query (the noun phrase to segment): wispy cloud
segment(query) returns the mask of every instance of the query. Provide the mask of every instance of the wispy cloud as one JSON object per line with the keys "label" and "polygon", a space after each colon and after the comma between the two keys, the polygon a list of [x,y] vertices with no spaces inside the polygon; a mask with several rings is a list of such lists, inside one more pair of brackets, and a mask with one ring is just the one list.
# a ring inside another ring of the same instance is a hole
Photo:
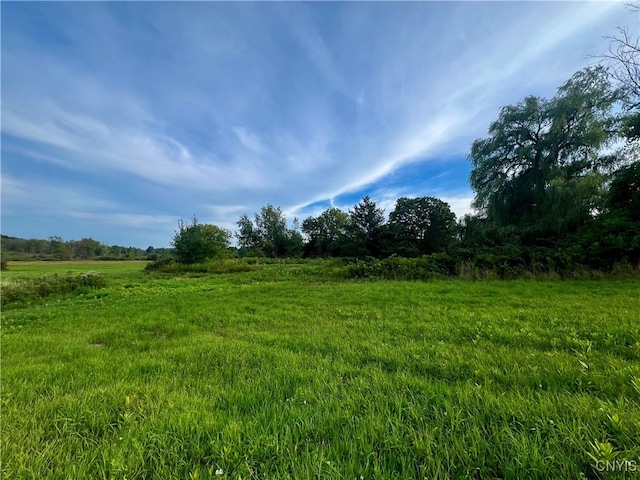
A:
{"label": "wispy cloud", "polygon": [[[34,210],[24,186],[35,184],[61,201],[42,202],[41,213],[90,223],[103,212],[111,225],[159,230],[170,218],[197,214],[232,227],[240,214],[255,212],[269,202],[301,217],[320,205],[337,204],[360,193],[376,194],[384,205],[393,205],[392,192],[449,197],[458,216],[468,211],[469,190],[466,169],[441,192],[420,177],[446,170],[447,159],[463,159],[474,139],[483,135],[501,105],[517,102],[528,94],[553,95],[555,87],[584,65],[628,12],[616,3],[581,3],[476,2],[280,4],[266,3],[151,3],[23,4],[10,2],[3,6],[2,170],[3,228],[21,230]],[[412,167],[405,190],[391,184],[392,177]],[[127,213],[121,197],[131,202]]]}
{"label": "wispy cloud", "polygon": [[346,82],[337,67],[333,58],[333,54],[327,45],[323,34],[319,32],[306,6],[302,5],[297,5],[293,8],[288,8],[289,5],[283,4],[281,10],[298,43],[304,52],[307,58],[329,86],[337,91],[350,97],[352,96]]}
{"label": "wispy cloud", "polygon": [[24,181],[3,173],[1,180],[2,194],[2,215],[20,215],[22,211],[27,214],[41,213],[46,214],[52,206],[56,211],[66,213],[76,210],[102,210],[116,208],[117,204],[110,200],[89,195],[75,188],[66,187],[62,185],[43,182]]}
{"label": "wispy cloud", "polygon": [[244,127],[235,127],[233,130],[241,144],[246,148],[258,154],[264,154],[265,148],[258,136],[250,132]]}
{"label": "wispy cloud", "polygon": [[162,215],[135,214],[127,213],[92,213],[84,211],[67,212],[70,217],[104,223],[110,225],[114,225],[122,227],[129,227],[138,229],[155,228],[159,226],[168,227],[172,227],[176,225],[176,218],[172,216]]}
{"label": "wispy cloud", "polygon": [[66,152],[55,156],[43,154],[36,149],[21,151],[39,160],[49,160],[56,163],[62,163],[68,169],[96,171],[114,170],[137,175],[142,179],[168,186],[209,190],[214,182],[220,190],[224,190],[262,187],[260,178],[241,161],[224,164],[217,162],[215,157],[206,155],[195,159],[188,147],[172,137],[146,129],[125,129],[115,124],[109,125],[79,113],[66,111],[54,105],[39,109],[38,118],[28,113],[19,113],[9,108],[3,112],[3,132],[9,135],[33,142],[38,147],[53,147]]}
{"label": "wispy cloud", "polygon": [[[172,232],[175,228],[178,217],[159,213],[136,213],[131,206],[98,195],[90,189],[71,184],[61,185],[38,181],[25,182],[3,174],[1,181],[2,195],[2,214],[4,219],[12,220],[25,217],[35,219],[52,230],[39,235],[32,233],[25,233],[27,237],[45,238],[54,234],[64,236],[68,239],[92,236],[98,240],[114,243],[126,243],[149,236],[159,236],[155,246],[168,246]],[[93,232],[101,228],[107,228],[99,238]],[[37,225],[33,225],[27,232],[37,231]],[[131,234],[126,238],[121,237],[128,232]],[[74,225],[74,221],[81,221],[79,225]]]}

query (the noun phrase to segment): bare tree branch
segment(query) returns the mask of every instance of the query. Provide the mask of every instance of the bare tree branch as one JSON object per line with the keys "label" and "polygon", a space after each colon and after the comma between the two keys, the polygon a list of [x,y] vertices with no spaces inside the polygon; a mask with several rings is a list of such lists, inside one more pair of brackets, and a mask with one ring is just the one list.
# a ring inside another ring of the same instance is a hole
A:
{"label": "bare tree branch", "polygon": [[[627,106],[631,109],[640,108],[640,38],[634,38],[627,27],[619,27],[616,35],[609,37],[604,37],[610,39],[609,49],[609,53],[599,56],[607,64],[610,76],[622,85],[627,94]],[[627,4],[626,6],[640,15],[640,5]]]}

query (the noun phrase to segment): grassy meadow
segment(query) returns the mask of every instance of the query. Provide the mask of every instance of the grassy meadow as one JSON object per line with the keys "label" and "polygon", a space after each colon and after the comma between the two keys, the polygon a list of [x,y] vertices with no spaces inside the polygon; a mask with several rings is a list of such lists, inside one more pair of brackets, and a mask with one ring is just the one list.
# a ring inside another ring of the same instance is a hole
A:
{"label": "grassy meadow", "polygon": [[46,275],[96,271],[103,274],[106,286],[5,304],[2,310],[1,368],[1,479],[263,479],[564,478],[635,478],[640,467],[640,279],[551,281],[522,280],[473,282],[452,279],[426,282],[339,280],[321,263],[256,265],[247,271],[215,274],[164,274],[143,272],[144,262],[72,263],[11,263],[2,276],[3,287]]}

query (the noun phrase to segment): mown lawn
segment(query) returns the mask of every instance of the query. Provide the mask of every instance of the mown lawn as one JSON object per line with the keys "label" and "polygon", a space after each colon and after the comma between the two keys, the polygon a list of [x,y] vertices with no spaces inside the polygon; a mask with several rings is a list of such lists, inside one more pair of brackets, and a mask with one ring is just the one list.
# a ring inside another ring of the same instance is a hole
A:
{"label": "mown lawn", "polygon": [[[2,478],[111,478],[144,479],[227,478],[358,479],[399,478],[633,478],[633,466],[640,464],[640,280],[471,282],[448,280],[428,282],[324,280],[299,266],[266,266],[263,270],[224,275],[150,277],[138,266],[127,272],[104,270],[109,286],[89,293],[7,306],[2,310]],[[626,461],[626,472],[599,472],[613,458]],[[93,264],[79,271],[102,270]]]}

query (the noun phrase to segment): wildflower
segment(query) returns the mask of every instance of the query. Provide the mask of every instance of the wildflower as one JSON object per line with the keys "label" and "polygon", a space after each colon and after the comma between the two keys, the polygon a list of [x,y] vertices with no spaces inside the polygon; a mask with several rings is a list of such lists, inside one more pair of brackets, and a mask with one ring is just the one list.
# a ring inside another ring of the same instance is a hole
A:
{"label": "wildflower", "polygon": [[215,475],[219,476],[224,475],[224,473],[223,469],[219,468],[215,470]]}

